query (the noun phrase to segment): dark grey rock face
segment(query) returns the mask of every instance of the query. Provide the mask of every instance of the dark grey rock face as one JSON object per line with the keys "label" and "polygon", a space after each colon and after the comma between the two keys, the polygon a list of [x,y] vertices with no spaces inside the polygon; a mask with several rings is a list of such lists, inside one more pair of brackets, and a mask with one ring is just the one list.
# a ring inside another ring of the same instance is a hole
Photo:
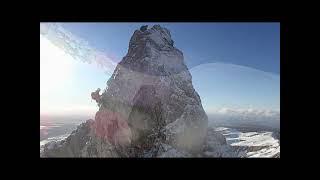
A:
{"label": "dark grey rock face", "polygon": [[[200,98],[198,94],[193,87],[191,74],[184,62],[183,53],[175,47],[169,30],[158,25],[156,25],[149,29],[145,26],[141,27],[140,30],[136,30],[130,40],[128,53],[117,66],[113,74],[107,83],[107,87],[101,97],[101,103],[100,110],[106,110],[118,113],[127,121],[132,133],[132,142],[130,147],[122,150],[122,154],[115,150],[103,151],[102,148],[111,149],[109,144],[101,146],[96,138],[85,130],[77,132],[69,138],[68,143],[62,146],[76,147],[67,155],[82,156],[96,156],[100,157],[117,156],[169,157],[182,156],[188,157],[188,155],[201,153],[206,139],[208,122],[207,116],[202,106]],[[83,139],[79,142],[73,139]],[[85,138],[91,138],[89,141]]]}

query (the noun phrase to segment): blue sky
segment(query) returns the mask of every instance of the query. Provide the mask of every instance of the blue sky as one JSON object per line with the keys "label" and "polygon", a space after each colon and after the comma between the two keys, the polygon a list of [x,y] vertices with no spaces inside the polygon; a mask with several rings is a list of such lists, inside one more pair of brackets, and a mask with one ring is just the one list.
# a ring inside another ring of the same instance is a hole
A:
{"label": "blue sky", "polygon": [[[204,63],[219,61],[243,65],[269,72],[280,73],[280,23],[156,23],[161,25],[168,28],[170,31],[176,47],[184,52],[185,60],[190,67]],[[89,41],[95,47],[114,55],[119,61],[125,55],[128,49],[128,42],[134,31],[144,24],[154,25],[155,23],[66,23],[62,26],[73,33]]]}
{"label": "blue sky", "polygon": [[[219,108],[228,106],[233,107],[248,108],[279,109],[280,105],[280,23],[63,23],[62,26],[73,34],[87,41],[93,47],[107,54],[117,63],[127,54],[129,40],[135,30],[140,28],[141,25],[147,24],[151,26],[155,24],[159,24],[169,29],[176,47],[181,50],[184,54],[185,61],[193,77],[193,84],[200,95],[205,109]],[[96,108],[95,104],[90,99],[90,92],[98,88],[104,89],[107,81],[111,74],[107,73],[93,65],[71,60],[72,62],[72,74],[69,79],[66,88],[60,89],[59,93],[52,90],[50,96],[42,96],[43,101],[41,103],[49,107],[54,98],[56,105],[62,107],[66,106],[81,105],[84,107],[89,107]]]}

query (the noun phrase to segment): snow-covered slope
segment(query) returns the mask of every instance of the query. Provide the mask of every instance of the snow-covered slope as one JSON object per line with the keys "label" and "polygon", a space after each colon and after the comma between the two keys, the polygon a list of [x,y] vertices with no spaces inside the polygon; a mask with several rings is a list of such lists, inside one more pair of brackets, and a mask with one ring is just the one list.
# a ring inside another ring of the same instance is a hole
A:
{"label": "snow-covered slope", "polygon": [[[170,146],[165,144],[161,144],[161,148],[157,150],[160,157],[232,157],[241,158],[246,157],[253,158],[276,157],[280,157],[280,147],[279,140],[275,139],[272,132],[268,132],[264,131],[260,132],[241,132],[238,130],[232,128],[220,127],[216,128],[212,126],[208,127],[208,131],[205,148],[202,154],[194,155],[189,154],[185,152],[182,152]],[[70,135],[68,134],[50,138],[40,141],[40,155],[43,150],[46,144],[47,148],[50,148],[50,144],[59,144]],[[153,149],[149,152],[146,152],[144,157],[153,157],[148,155],[157,149]]]}
{"label": "snow-covered slope", "polygon": [[68,137],[70,134],[65,134],[63,135],[58,136],[54,137],[51,137],[47,139],[40,141],[40,146],[42,146],[50,142],[55,141],[60,141]]}
{"label": "snow-covered slope", "polygon": [[279,157],[280,155],[280,147],[279,140],[275,139],[273,136],[273,132],[241,132],[235,129],[222,127],[219,127],[215,129],[217,132],[221,132],[226,138],[227,143],[236,149],[246,152],[246,156],[249,157]]}

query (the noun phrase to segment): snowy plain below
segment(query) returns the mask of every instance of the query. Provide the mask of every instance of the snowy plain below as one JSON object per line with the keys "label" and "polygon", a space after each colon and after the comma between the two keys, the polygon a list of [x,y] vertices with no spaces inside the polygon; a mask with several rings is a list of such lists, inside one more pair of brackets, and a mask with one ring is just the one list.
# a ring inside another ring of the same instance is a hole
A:
{"label": "snowy plain below", "polygon": [[273,133],[273,132],[262,131],[260,132],[241,132],[235,129],[223,127],[219,127],[215,129],[215,130],[222,133],[225,137],[228,144],[234,147],[244,149],[242,150],[246,151],[247,157],[273,157],[280,153],[280,144],[278,139],[274,138]]}

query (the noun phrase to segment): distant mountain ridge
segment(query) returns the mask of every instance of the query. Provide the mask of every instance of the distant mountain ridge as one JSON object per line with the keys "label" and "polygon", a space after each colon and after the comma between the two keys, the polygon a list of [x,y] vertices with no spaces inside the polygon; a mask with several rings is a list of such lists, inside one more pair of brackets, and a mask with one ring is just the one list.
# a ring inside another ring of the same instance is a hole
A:
{"label": "distant mountain ridge", "polygon": [[208,113],[209,123],[213,123],[217,126],[244,127],[253,127],[257,129],[260,127],[261,128],[272,128],[280,131],[280,111],[276,110],[270,110],[248,109],[237,109],[227,108],[224,108]]}

